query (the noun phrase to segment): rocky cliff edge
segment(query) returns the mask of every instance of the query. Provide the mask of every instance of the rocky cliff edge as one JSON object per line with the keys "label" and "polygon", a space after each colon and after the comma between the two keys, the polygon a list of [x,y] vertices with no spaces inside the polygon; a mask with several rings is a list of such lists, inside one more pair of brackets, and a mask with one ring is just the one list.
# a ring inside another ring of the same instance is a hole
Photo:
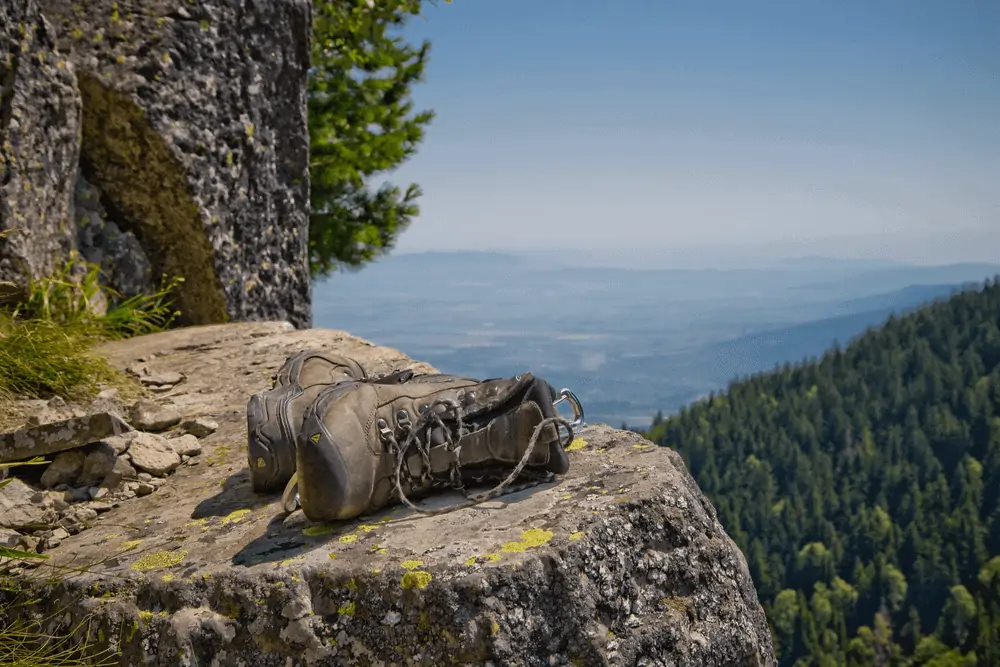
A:
{"label": "rocky cliff edge", "polygon": [[[675,452],[652,445],[637,435],[596,424],[582,431],[571,447],[572,468],[564,478],[472,508],[432,517],[399,508],[339,525],[310,525],[299,511],[283,517],[276,498],[253,495],[247,475],[245,405],[249,393],[265,388],[285,357],[304,347],[321,347],[357,358],[373,374],[403,368],[434,370],[399,353],[333,330],[293,330],[288,324],[258,323],[189,328],[106,345],[103,350],[115,364],[139,374],[156,393],[156,409],[170,413],[157,424],[153,414],[130,413],[166,442],[187,442],[161,473],[145,473],[145,484],[74,502],[73,488],[46,502],[55,491],[38,491],[33,498],[54,518],[76,508],[75,525],[43,549],[51,559],[38,567],[17,570],[14,576],[39,602],[20,610],[53,635],[74,628],[96,648],[112,648],[123,666],[447,665],[774,666],[770,634],[745,561]],[[109,436],[114,452],[132,451],[129,465],[148,470],[156,465],[148,447],[133,434],[131,449]],[[426,501],[431,507],[458,499],[444,494]]]}

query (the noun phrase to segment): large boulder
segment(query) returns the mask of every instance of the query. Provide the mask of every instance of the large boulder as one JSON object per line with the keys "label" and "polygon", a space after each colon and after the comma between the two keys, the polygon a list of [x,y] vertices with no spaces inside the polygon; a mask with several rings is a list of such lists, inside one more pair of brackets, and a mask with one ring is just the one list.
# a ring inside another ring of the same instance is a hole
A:
{"label": "large boulder", "polygon": [[[31,117],[11,127],[3,114],[4,135],[11,135],[20,180],[5,185],[6,209],[0,220],[27,221],[33,232],[0,247],[0,279],[19,258],[25,258],[32,275],[45,275],[53,248],[62,252],[79,241],[85,257],[108,262],[106,273],[128,294],[163,274],[184,278],[176,304],[185,323],[211,323],[229,320],[282,319],[301,327],[311,323],[311,292],[307,253],[309,188],[306,83],[310,49],[311,6],[308,0],[205,0],[135,0],[131,2],[47,0],[28,0],[14,0],[14,9],[2,9],[4,40],[16,61],[14,109],[32,110]],[[33,37],[25,50],[18,41],[23,33]],[[82,214],[72,214],[73,195]]]}
{"label": "large boulder", "polygon": [[[594,424],[570,446],[571,468],[565,477],[470,508],[429,517],[396,507],[363,519],[332,525],[309,524],[299,511],[283,518],[278,497],[253,494],[247,474],[245,405],[249,393],[263,389],[286,356],[307,347],[353,356],[373,375],[409,367],[420,373],[433,370],[398,353],[335,331],[299,330],[273,324],[253,323],[183,329],[107,344],[100,349],[120,368],[151,358],[152,372],[169,368],[188,376],[169,398],[186,417],[209,416],[219,428],[201,440],[201,463],[178,468],[155,493],[127,501],[89,522],[90,527],[45,551],[52,559],[17,576],[25,595],[38,601],[16,613],[34,614],[47,637],[78,627],[93,649],[111,648],[122,666],[252,665],[257,666],[411,665],[612,666],[647,667],[721,665],[768,667],[775,665],[772,640],[744,558],[675,452],[653,445],[636,434]],[[462,500],[456,493],[423,500],[432,508]]]}
{"label": "large boulder", "polygon": [[42,15],[36,0],[3,0],[0,4],[0,280],[23,284],[32,276],[48,275],[74,246],[75,231],[72,226],[72,200],[79,156],[81,105],[73,64],[55,50],[55,31]]}

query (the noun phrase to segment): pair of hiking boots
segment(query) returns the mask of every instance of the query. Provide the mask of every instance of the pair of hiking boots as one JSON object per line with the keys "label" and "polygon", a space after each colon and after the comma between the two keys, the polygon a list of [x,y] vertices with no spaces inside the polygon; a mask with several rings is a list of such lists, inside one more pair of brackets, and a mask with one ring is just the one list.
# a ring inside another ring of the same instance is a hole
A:
{"label": "pair of hiking boots", "polygon": [[[563,446],[572,440],[574,428],[583,424],[583,408],[568,389],[558,394],[550,384],[530,374],[481,381],[444,374],[417,374],[407,369],[371,379],[356,359],[308,349],[288,358],[275,377],[272,389],[251,396],[247,406],[248,458],[252,488],[260,494],[284,489],[283,506],[289,513],[299,506],[311,521],[345,520],[373,512],[397,501],[419,510],[412,501],[440,487],[464,488],[466,483],[498,478],[501,482],[487,493],[468,497],[467,506],[497,496],[523,473],[536,481],[567,472],[570,463]],[[559,416],[555,405],[567,399],[575,411],[572,423]]]}

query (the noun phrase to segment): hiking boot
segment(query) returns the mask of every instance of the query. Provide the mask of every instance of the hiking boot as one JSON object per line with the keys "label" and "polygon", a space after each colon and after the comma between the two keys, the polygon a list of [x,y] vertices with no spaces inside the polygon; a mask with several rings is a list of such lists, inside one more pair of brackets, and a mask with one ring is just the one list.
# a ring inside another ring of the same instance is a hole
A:
{"label": "hiking boot", "polygon": [[262,493],[280,490],[285,486],[295,471],[295,445],[305,410],[324,389],[341,382],[356,381],[397,382],[412,376],[412,371],[402,371],[382,378],[370,379],[364,369],[356,360],[340,355],[313,350],[304,350],[288,358],[276,375],[271,390],[255,394],[249,399],[247,408],[248,444],[248,460],[252,485],[255,492]]}
{"label": "hiking boot", "polygon": [[570,466],[556,421],[566,426],[572,439],[572,426],[556,414],[554,404],[559,396],[548,383],[527,373],[512,379],[476,380],[440,374],[418,375],[401,384],[389,386],[349,381],[323,391],[306,412],[298,442],[296,478],[285,488],[285,509],[294,510],[294,493],[306,516],[314,522],[349,519],[378,510],[397,499],[407,503],[439,486],[461,487],[464,481],[508,474],[507,484],[523,469],[563,475]]}

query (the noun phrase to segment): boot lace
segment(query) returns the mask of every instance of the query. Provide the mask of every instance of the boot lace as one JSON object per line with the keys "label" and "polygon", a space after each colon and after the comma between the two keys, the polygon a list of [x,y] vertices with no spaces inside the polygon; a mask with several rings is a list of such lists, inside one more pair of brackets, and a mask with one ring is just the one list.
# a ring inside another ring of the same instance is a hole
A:
{"label": "boot lace", "polygon": [[[551,424],[564,426],[567,431],[566,445],[573,440],[573,427],[567,420],[557,416],[544,419],[534,430],[523,455],[517,464],[506,477],[490,490],[471,495],[465,491],[460,462],[462,436],[470,432],[466,429],[459,404],[454,399],[441,399],[429,405],[413,424],[400,424],[408,434],[401,445],[390,428],[383,432],[383,436],[396,458],[395,477],[395,489],[400,501],[415,511],[427,515],[438,515],[474,506],[506,494],[532,487],[554,478],[551,472],[542,473],[539,478],[514,488],[508,488],[522,473],[544,428]],[[441,508],[420,508],[409,499],[403,489],[404,478],[411,486],[436,482],[431,475],[431,433],[435,427],[441,427],[447,441],[441,446],[451,454],[448,474],[451,487],[463,493],[467,501]],[[420,476],[416,478],[405,464],[409,450],[415,446],[423,464]],[[446,423],[441,416],[450,412],[454,414],[454,427]],[[441,413],[434,409],[439,406],[446,408]]]}

